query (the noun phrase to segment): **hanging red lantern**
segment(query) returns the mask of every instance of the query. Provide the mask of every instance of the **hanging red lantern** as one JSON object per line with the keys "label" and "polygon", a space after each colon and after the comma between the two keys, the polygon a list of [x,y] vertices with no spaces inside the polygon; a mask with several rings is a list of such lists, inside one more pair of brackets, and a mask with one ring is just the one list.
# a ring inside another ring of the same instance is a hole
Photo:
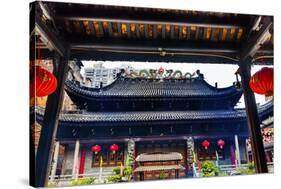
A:
{"label": "hanging red lantern", "polygon": [[101,146],[96,144],[97,145],[92,146],[91,151],[95,153],[96,154],[98,154],[101,150]]}
{"label": "hanging red lantern", "polygon": [[205,150],[207,150],[210,144],[211,143],[207,140],[205,140],[202,142],[202,146],[203,146]]}
{"label": "hanging red lantern", "polygon": [[110,149],[113,153],[114,154],[118,151],[119,147],[118,145],[114,144],[113,143],[110,147]]}
{"label": "hanging red lantern", "polygon": [[253,92],[257,93],[258,94],[265,95],[266,97],[271,96],[273,96],[273,68],[264,67],[253,75],[250,80],[249,85]]}
{"label": "hanging red lantern", "polygon": [[225,141],[221,139],[217,141],[217,145],[221,148],[219,149],[223,149],[225,142]]}
{"label": "hanging red lantern", "polygon": [[48,70],[44,69],[39,66],[32,66],[30,72],[31,76],[30,83],[30,93],[31,97],[35,97],[33,96],[40,97],[47,96],[51,94],[56,90],[57,86],[57,80],[55,76],[50,72]]}
{"label": "hanging red lantern", "polygon": [[160,74],[164,73],[164,68],[161,66],[158,71],[159,75]]}

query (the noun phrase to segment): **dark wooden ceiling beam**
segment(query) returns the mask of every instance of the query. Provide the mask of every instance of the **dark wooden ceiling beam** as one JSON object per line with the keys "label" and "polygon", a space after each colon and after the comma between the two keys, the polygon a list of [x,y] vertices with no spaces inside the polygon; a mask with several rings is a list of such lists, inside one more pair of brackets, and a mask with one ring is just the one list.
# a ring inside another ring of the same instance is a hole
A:
{"label": "dark wooden ceiling beam", "polygon": [[65,49],[62,40],[60,39],[59,38],[52,29],[51,29],[42,21],[40,16],[37,13],[35,16],[35,30],[39,35],[40,33],[41,39],[45,39],[48,43],[48,47],[49,46],[54,49],[61,55],[63,56],[65,53]]}
{"label": "dark wooden ceiling beam", "polygon": [[130,24],[127,23],[126,25],[127,33],[127,37],[130,38],[131,36]]}
{"label": "dark wooden ceiling beam", "polygon": [[143,24],[159,25],[163,24],[168,25],[189,26],[205,27],[218,28],[244,28],[244,26],[243,25],[227,24],[220,24],[204,22],[183,22],[175,21],[155,20],[142,20],[132,19],[110,18],[106,17],[102,18],[94,17],[74,17],[72,16],[68,17],[60,16],[56,18],[61,21],[83,21],[87,20],[88,21],[107,22],[124,23]]}
{"label": "dark wooden ceiling beam", "polygon": [[94,34],[96,33],[94,28],[93,23],[94,22],[90,21],[89,21],[88,25],[89,23],[89,28],[92,35],[96,35]]}
{"label": "dark wooden ceiling beam", "polygon": [[136,24],[136,34],[137,38],[140,38],[140,35],[139,24]]}
{"label": "dark wooden ceiling beam", "polygon": [[252,58],[258,51],[265,41],[265,38],[270,34],[273,27],[273,22],[270,17],[265,17],[261,22],[261,28],[256,32],[251,31],[251,35],[244,41],[243,40],[243,45],[240,58],[242,61],[247,59],[250,57]]}
{"label": "dark wooden ceiling beam", "polygon": [[138,50],[159,51],[160,48],[166,51],[172,51],[195,52],[205,52],[228,53],[232,53],[237,54],[237,47],[231,43],[222,43],[210,42],[206,43],[190,41],[167,41],[135,40],[134,41],[126,39],[114,40],[97,39],[93,41],[88,40],[84,40],[84,42],[79,42],[78,38],[77,42],[73,41],[71,43],[71,48],[76,50],[97,49],[125,50]]}
{"label": "dark wooden ceiling beam", "polygon": [[230,41],[230,29],[227,29],[226,37],[226,41]]}
{"label": "dark wooden ceiling beam", "polygon": [[170,28],[171,32],[170,30],[170,39],[172,39],[173,41],[174,37],[174,25],[171,25]]}
{"label": "dark wooden ceiling beam", "polygon": [[108,24],[108,33],[111,38],[113,36],[112,29],[112,23],[110,21]]}
{"label": "dark wooden ceiling beam", "polygon": [[156,39],[157,37],[157,25],[154,25],[153,28],[153,38]]}
{"label": "dark wooden ceiling beam", "polygon": [[104,34],[104,32],[102,22],[98,22],[99,29],[99,33],[102,37]]}
{"label": "dark wooden ceiling beam", "polygon": [[149,39],[148,30],[148,25],[146,24],[144,24],[144,32],[146,40],[148,37]]}
{"label": "dark wooden ceiling beam", "polygon": [[135,51],[131,51],[127,50],[123,52],[118,50],[117,52],[111,50],[106,52],[101,50],[94,49],[92,50],[83,51],[77,50],[72,50],[71,59],[84,60],[107,61],[118,61],[153,62],[157,62],[188,63],[195,63],[218,64],[222,63],[225,64],[232,64],[236,65],[237,61],[232,60],[234,59],[229,59],[216,56],[203,56],[199,54],[198,55],[194,54],[186,53],[183,52],[179,54],[175,53],[168,53],[164,54],[160,52],[152,52],[154,53],[149,52],[145,53],[145,52],[136,53]]}
{"label": "dark wooden ceiling beam", "polygon": [[166,35],[165,37],[166,33],[166,25],[162,25],[162,39],[165,39]]}
{"label": "dark wooden ceiling beam", "polygon": [[222,40],[223,30],[224,29],[219,29],[219,33],[218,40],[221,41]]}
{"label": "dark wooden ceiling beam", "polygon": [[249,85],[251,77],[251,65],[253,62],[253,58],[259,50],[261,45],[267,40],[268,35],[270,35],[270,31],[273,26],[273,20],[269,17],[265,17],[260,19],[255,19],[255,22],[253,22],[253,26],[250,25],[250,27],[247,34],[246,33],[247,38],[242,41],[242,46],[239,58],[239,73],[241,77],[242,84],[244,95],[245,107],[247,115],[247,119],[249,132],[251,142],[253,158],[255,166],[256,173],[267,173],[268,171],[263,142],[263,138],[261,133],[260,124],[260,119],[259,119],[255,96]]}
{"label": "dark wooden ceiling beam", "polygon": [[182,32],[182,26],[179,26],[179,39],[182,39],[182,35],[183,37]]}
{"label": "dark wooden ceiling beam", "polygon": [[214,14],[210,14],[206,12],[201,12],[195,15],[191,13],[183,11],[182,13],[177,12],[173,10],[166,10],[165,15],[160,9],[142,8],[138,8],[137,10],[133,10],[128,7],[105,6],[93,5],[89,5],[85,6],[77,4],[51,3],[47,3],[56,13],[56,19],[63,20],[84,20],[113,22],[143,24],[169,25],[192,26],[205,27],[226,28],[247,27],[249,23],[248,15],[238,14],[240,15],[228,14],[224,14],[223,16]]}
{"label": "dark wooden ceiling beam", "polygon": [[187,27],[187,38],[189,41],[191,34],[190,36],[191,30],[190,32],[190,27]]}

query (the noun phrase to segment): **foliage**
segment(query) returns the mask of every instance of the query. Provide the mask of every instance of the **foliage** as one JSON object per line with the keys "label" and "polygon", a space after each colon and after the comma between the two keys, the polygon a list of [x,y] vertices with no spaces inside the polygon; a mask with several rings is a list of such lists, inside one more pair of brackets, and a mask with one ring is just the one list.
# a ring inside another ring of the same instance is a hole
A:
{"label": "foliage", "polygon": [[247,167],[243,168],[237,168],[237,172],[239,172],[243,175],[245,175],[254,174],[255,172],[254,163],[252,162],[250,162]]}
{"label": "foliage", "polygon": [[[125,166],[123,169],[123,174],[128,181],[130,181],[133,173],[133,170],[131,166]],[[120,167],[116,167],[113,169],[113,173],[117,174],[115,175],[120,175],[121,179],[122,178],[121,173],[121,169]]]}
{"label": "foliage", "polygon": [[167,177],[164,172],[161,172],[159,175],[159,179],[162,180],[167,178]]}
{"label": "foliage", "polygon": [[120,167],[116,167],[111,171],[116,174],[120,174],[121,168]]}
{"label": "foliage", "polygon": [[222,176],[220,177],[224,176],[228,176],[228,174],[224,171],[219,171],[218,176]]}
{"label": "foliage", "polygon": [[51,182],[49,184],[48,182],[48,187],[57,187],[59,185],[57,183]]}
{"label": "foliage", "polygon": [[133,171],[132,167],[128,166],[124,168],[124,175],[127,176],[131,176],[133,172]]}
{"label": "foliage", "polygon": [[90,185],[95,183],[96,178],[94,177],[88,177],[90,178],[85,178],[77,180],[72,181],[70,185],[74,186],[85,185]]}
{"label": "foliage", "polygon": [[204,161],[201,166],[201,168],[202,176],[205,177],[218,176],[219,174],[219,170],[213,161]]}
{"label": "foliage", "polygon": [[108,176],[106,180],[111,183],[121,182],[122,178],[121,175],[117,174],[117,175]]}

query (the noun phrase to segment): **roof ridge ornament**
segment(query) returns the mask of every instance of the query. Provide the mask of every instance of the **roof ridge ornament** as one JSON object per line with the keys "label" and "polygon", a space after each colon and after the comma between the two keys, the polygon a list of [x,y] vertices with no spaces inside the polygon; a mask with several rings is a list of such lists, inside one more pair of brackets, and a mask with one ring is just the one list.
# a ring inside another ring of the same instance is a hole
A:
{"label": "roof ridge ornament", "polygon": [[159,69],[142,69],[138,71],[132,70],[126,70],[121,72],[121,75],[125,78],[131,78],[152,79],[156,79],[162,81],[163,81],[164,78],[165,80],[170,79],[174,80],[174,79],[178,80],[185,79],[190,79],[190,80],[195,78],[204,79],[204,76],[201,72],[200,74],[200,70],[196,70],[195,72],[187,72],[183,73],[181,70],[165,69],[164,69],[161,65]]}

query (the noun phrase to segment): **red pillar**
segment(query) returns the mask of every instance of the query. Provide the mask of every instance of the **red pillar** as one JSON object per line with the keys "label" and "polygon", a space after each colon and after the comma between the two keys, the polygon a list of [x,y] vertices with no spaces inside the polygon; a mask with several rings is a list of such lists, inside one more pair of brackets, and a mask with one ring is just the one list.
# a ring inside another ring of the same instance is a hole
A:
{"label": "red pillar", "polygon": [[[79,175],[84,174],[85,161],[86,155],[86,147],[87,146],[83,145],[83,148],[81,152],[80,164],[79,169]],[[79,176],[82,177],[84,176]]]}

